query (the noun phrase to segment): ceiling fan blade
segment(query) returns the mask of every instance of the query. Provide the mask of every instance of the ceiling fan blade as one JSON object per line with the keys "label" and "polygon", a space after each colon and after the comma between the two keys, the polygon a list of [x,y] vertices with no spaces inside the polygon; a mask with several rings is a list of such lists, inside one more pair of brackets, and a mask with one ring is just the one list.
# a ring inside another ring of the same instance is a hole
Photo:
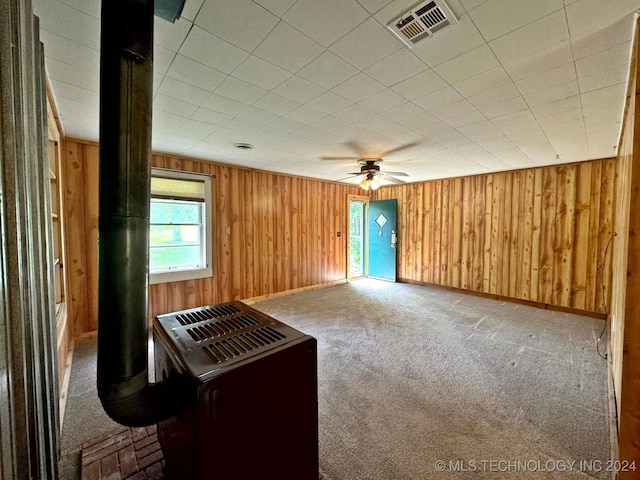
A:
{"label": "ceiling fan blade", "polygon": [[348,141],[343,144],[347,146],[357,154],[360,156],[358,158],[366,157],[366,150],[362,148],[363,147],[356,142],[354,141]]}
{"label": "ceiling fan blade", "polygon": [[338,182],[354,178],[359,176],[363,174],[361,173],[356,173],[358,174],[353,174],[347,177],[336,180],[334,181]]}
{"label": "ceiling fan blade", "polygon": [[323,156],[325,157],[320,157],[321,160],[356,160],[359,158],[357,157],[333,157]]}
{"label": "ceiling fan blade", "polygon": [[383,177],[384,179],[396,184],[402,184],[407,183],[390,175],[383,175]]}
{"label": "ceiling fan blade", "polygon": [[384,158],[385,157],[394,153],[417,146],[421,143],[417,142],[412,142],[407,144],[406,144],[387,151],[381,154],[380,157]]}
{"label": "ceiling fan blade", "polygon": [[401,176],[409,176],[409,175],[403,172],[396,172],[386,171],[384,172],[386,175]]}

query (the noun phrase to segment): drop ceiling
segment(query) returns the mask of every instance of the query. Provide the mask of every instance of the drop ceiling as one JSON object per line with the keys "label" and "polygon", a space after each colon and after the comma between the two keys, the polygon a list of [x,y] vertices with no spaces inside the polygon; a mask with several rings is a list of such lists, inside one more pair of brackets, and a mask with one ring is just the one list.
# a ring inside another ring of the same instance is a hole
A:
{"label": "drop ceiling", "polygon": [[[408,182],[613,157],[620,132],[638,0],[446,0],[458,21],[409,49],[385,26],[418,2],[408,0],[187,0],[182,16],[174,25],[156,17],[154,67],[153,146],[155,151],[328,180],[340,180],[357,169],[356,158],[385,156],[382,170],[406,171]],[[34,11],[39,17],[48,74],[67,137],[98,141],[100,0],[34,0]],[[232,146],[237,142],[251,143],[255,148],[243,151]]]}

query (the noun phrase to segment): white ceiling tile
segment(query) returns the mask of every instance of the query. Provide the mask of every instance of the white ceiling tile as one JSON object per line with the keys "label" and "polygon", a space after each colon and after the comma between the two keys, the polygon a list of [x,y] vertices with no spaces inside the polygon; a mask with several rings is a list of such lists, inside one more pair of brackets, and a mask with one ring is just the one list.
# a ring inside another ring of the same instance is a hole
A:
{"label": "white ceiling tile", "polygon": [[613,128],[617,131],[621,130],[620,129],[621,121],[621,116],[617,114],[612,114],[608,115],[600,115],[586,116],[584,117],[585,127],[585,132],[590,133],[603,130],[607,128]]}
{"label": "white ceiling tile", "polygon": [[232,116],[236,116],[241,111],[245,109],[248,103],[221,96],[214,93],[207,98],[202,104],[202,107]]}
{"label": "white ceiling tile", "polygon": [[524,94],[530,93],[549,88],[572,81],[576,80],[575,64],[572,62],[560,66],[522,79],[515,82],[520,91]]}
{"label": "white ceiling tile", "polygon": [[260,124],[265,125],[271,122],[276,119],[279,115],[261,109],[254,106],[247,106],[246,108],[239,112],[236,116],[243,119],[252,121]]}
{"label": "white ceiling tile", "polygon": [[531,23],[552,13],[563,8],[563,0],[539,0],[532,2],[529,0],[509,0],[509,8],[505,8],[504,2],[489,1],[482,4],[469,13],[473,21],[485,40],[490,41]]}
{"label": "white ceiling tile", "polygon": [[601,114],[605,115],[613,111],[620,111],[624,102],[626,91],[626,83],[619,84],[581,94],[582,104],[584,116],[589,116]]}
{"label": "white ceiling tile", "polygon": [[51,79],[51,85],[56,98],[70,99],[84,104],[91,105],[95,107],[99,106],[99,93],[96,91],[88,90],[80,87],[55,80]]}
{"label": "white ceiling tile", "polygon": [[466,99],[462,99],[457,101],[440,106],[435,108],[431,108],[428,112],[442,120],[448,119],[453,117],[472,112],[476,110],[472,104]]}
{"label": "white ceiling tile", "polygon": [[457,130],[469,138],[475,141],[494,137],[499,136],[501,132],[488,120],[464,126],[459,127]]}
{"label": "white ceiling tile", "polygon": [[191,116],[191,119],[200,122],[220,127],[225,125],[231,121],[234,118],[228,115],[201,107]]}
{"label": "white ceiling tile", "polygon": [[[61,3],[64,3],[89,15],[100,20],[101,16],[101,2],[97,0],[61,0]],[[35,1],[33,6],[35,14],[36,12],[38,4],[40,4],[42,0],[38,1]]]}
{"label": "white ceiling tile", "polygon": [[256,101],[267,93],[266,90],[233,77],[227,77],[223,83],[215,90],[216,94],[238,101],[250,104]]}
{"label": "white ceiling tile", "polygon": [[467,12],[470,11],[488,1],[489,0],[460,0],[461,3]]}
{"label": "white ceiling tile", "polygon": [[217,127],[213,126],[209,124],[190,119],[182,125],[182,127],[175,132],[181,135],[189,137],[196,138],[202,135],[202,138],[204,138],[212,133]]}
{"label": "white ceiling tile", "polygon": [[172,63],[176,55],[177,54],[173,51],[157,45],[154,46],[153,61],[153,71],[164,76],[168,70]]}
{"label": "white ceiling tile", "polygon": [[509,74],[511,78],[515,81],[541,73],[569,63],[573,63],[574,59],[570,42],[565,42],[560,44],[546,48],[539,52],[518,59],[511,62],[503,63],[505,69]]}
{"label": "white ceiling tile", "polygon": [[576,38],[572,38],[572,46],[575,59],[579,59],[588,56],[592,55],[611,48],[623,43],[627,43],[633,35],[635,20],[633,15],[628,15],[618,21],[601,29],[589,32]]}
{"label": "white ceiling tile", "polygon": [[331,52],[325,50],[325,52],[297,73],[299,76],[308,80],[326,89],[329,89],[341,83],[357,74],[358,70]]}
{"label": "white ceiling tile", "polygon": [[394,85],[423,71],[427,70],[428,67],[407,48],[399,50],[367,68],[364,73],[366,73],[381,83],[387,86]]}
{"label": "white ceiling tile", "polygon": [[574,80],[569,82],[542,90],[526,94],[524,96],[530,107],[535,108],[541,105],[547,104],[572,97],[576,96],[579,93],[578,82]]}
{"label": "white ceiling tile", "polygon": [[291,76],[292,74],[255,56],[252,55],[246,60],[231,74],[235,77],[266,90],[271,90]]}
{"label": "white ceiling tile", "polygon": [[465,79],[479,74],[491,69],[499,66],[499,62],[489,47],[485,44],[439,65],[433,69],[438,75],[451,84],[456,83]]}
{"label": "white ceiling tile", "polygon": [[316,121],[311,124],[313,127],[325,132],[333,132],[340,129],[346,127],[349,123],[331,115],[327,115],[321,119]]}
{"label": "white ceiling tile", "polygon": [[180,54],[227,74],[232,72],[236,68],[247,58],[249,54],[238,48],[226,42],[198,27],[194,26],[179,51]]}
{"label": "white ceiling tile", "polygon": [[209,0],[204,3],[195,21],[196,25],[234,45],[248,52],[252,52],[265,38],[277,24],[279,19],[267,10],[250,0]]}
{"label": "white ceiling tile", "polygon": [[170,126],[174,128],[173,132],[174,131],[186,123],[187,119],[178,115],[168,112],[158,111],[153,113],[154,130],[157,124],[160,123],[164,124],[166,126]]}
{"label": "white ceiling tile", "polygon": [[317,57],[324,51],[324,48],[286,23],[281,20],[276,27],[258,47],[254,52],[254,54],[264,59],[293,73],[298,71]]}
{"label": "white ceiling tile", "polygon": [[225,128],[235,131],[242,134],[247,134],[259,130],[263,125],[259,123],[244,119],[236,117],[234,118],[225,125]]}
{"label": "white ceiling tile", "polygon": [[350,123],[358,121],[368,117],[372,116],[372,112],[369,110],[357,104],[353,104],[333,114],[333,116],[340,119]]}
{"label": "white ceiling tile", "polygon": [[557,153],[551,144],[547,140],[539,143],[534,143],[520,146],[520,148],[532,161],[538,165],[543,165],[555,163]]}
{"label": "white ceiling tile", "polygon": [[510,143],[506,144],[502,144],[490,149],[490,152],[498,158],[499,158],[512,167],[521,168],[532,167],[536,165],[531,162],[531,159],[524,154],[518,147]]}
{"label": "white ceiling tile", "polygon": [[210,92],[193,86],[176,79],[169,77],[165,77],[158,91],[158,93],[198,106],[210,95]]}
{"label": "white ceiling tile", "polygon": [[276,94],[272,92],[268,93],[253,104],[255,106],[262,109],[279,115],[283,115],[295,109],[301,105],[299,103]]}
{"label": "white ceiling tile", "polygon": [[466,79],[453,85],[455,89],[465,96],[470,97],[492,89],[513,83],[502,67],[497,67],[472,77]]}
{"label": "white ceiling tile", "polygon": [[332,114],[354,103],[337,94],[327,91],[321,95],[306,104],[307,106],[317,110],[326,114]]}
{"label": "white ceiling tile", "polygon": [[408,118],[399,122],[403,126],[414,129],[417,128],[423,128],[436,123],[440,122],[437,118],[430,114],[424,111],[413,117]]}
{"label": "white ceiling tile", "polygon": [[481,112],[475,110],[470,112],[455,116],[444,119],[445,123],[455,128],[456,128],[484,121],[487,119]]}
{"label": "white ceiling tile", "polygon": [[494,118],[491,121],[500,131],[506,135],[530,131],[534,129],[540,129],[537,121],[530,110],[525,110],[514,113]]}
{"label": "white ceiling tile", "polygon": [[194,20],[201,7],[205,0],[186,0],[182,12],[181,17],[186,19],[192,21]]}
{"label": "white ceiling tile", "polygon": [[98,74],[100,70],[100,52],[45,30],[41,30],[41,39],[45,46],[45,56]]}
{"label": "white ceiling tile", "polygon": [[448,84],[433,71],[429,69],[422,72],[392,86],[392,90],[401,95],[408,100],[412,100],[419,97],[427,94],[444,87]]}
{"label": "white ceiling tile", "polygon": [[153,74],[153,92],[155,96],[155,94],[159,88],[164,78],[164,75],[159,74],[155,72]]}
{"label": "white ceiling tile", "polygon": [[296,75],[294,75],[277,87],[273,92],[284,97],[299,103],[305,103],[318,96],[325,90]]}
{"label": "white ceiling tile", "polygon": [[343,83],[333,88],[334,92],[354,102],[357,102],[384,90],[384,86],[364,73],[360,73]]}
{"label": "white ceiling tile", "polygon": [[419,115],[426,112],[422,109],[410,102],[405,103],[382,113],[387,118],[392,120],[395,122],[399,122]]}
{"label": "white ceiling tile", "polygon": [[389,30],[380,25],[374,18],[369,18],[330,47],[331,51],[359,69],[362,70],[379,61],[402,47]]}
{"label": "white ceiling tile", "polygon": [[489,119],[506,115],[530,108],[529,106],[521,96],[520,96],[478,109]]}
{"label": "white ceiling tile", "polygon": [[485,43],[481,35],[467,14],[460,18],[460,23],[449,27],[438,34],[422,42],[414,47],[413,52],[431,67],[433,67],[472,50]]}
{"label": "white ceiling tile", "polygon": [[368,109],[377,113],[383,112],[390,109],[398,106],[406,102],[405,98],[391,90],[387,89],[366,98],[358,102],[361,105]]}
{"label": "white ceiling tile", "polygon": [[564,10],[560,10],[513,32],[489,42],[489,44],[497,58],[503,63],[507,63],[548,48],[568,40],[569,36]]}
{"label": "white ceiling tile", "polygon": [[462,99],[462,96],[450,86],[446,86],[446,87],[414,99],[413,103],[428,111],[458,101]]}
{"label": "white ceiling tile", "polygon": [[629,74],[629,64],[624,65],[607,70],[594,75],[579,78],[578,81],[580,92],[583,93],[626,82]]}
{"label": "white ceiling tile", "polygon": [[324,0],[320,3],[316,0],[299,0],[292,8],[287,11],[283,18],[286,22],[325,47],[328,47],[364,21],[369,15],[355,0]]}
{"label": "white ceiling tile", "polygon": [[56,0],[39,1],[34,7],[34,13],[40,17],[40,28],[69,39],[75,42],[95,50],[100,50],[100,21],[95,17]]}
{"label": "white ceiling tile", "polygon": [[358,3],[364,7],[370,14],[374,14],[384,7],[389,4],[393,0],[358,0]]}
{"label": "white ceiling tile", "polygon": [[576,60],[575,65],[577,73],[579,78],[594,75],[619,66],[629,64],[631,51],[631,42],[627,42],[614,47],[586,57]]}
{"label": "white ceiling tile", "polygon": [[537,118],[541,118],[541,117],[558,115],[563,113],[577,111],[581,109],[582,107],[579,94],[574,96],[533,107],[531,109],[534,114]]}
{"label": "white ceiling tile", "polygon": [[489,90],[488,90],[476,95],[468,97],[469,102],[477,108],[482,108],[512,99],[513,98],[520,97],[520,92],[513,83],[508,83]]}
{"label": "white ceiling tile", "polygon": [[581,0],[566,7],[566,14],[568,21],[570,30],[572,35],[578,36],[598,30],[608,25],[617,21],[622,17],[637,11],[639,7],[637,0],[618,0],[606,2],[601,2],[597,0]]}
{"label": "white ceiling tile", "polygon": [[253,0],[262,6],[278,17],[282,17],[282,15],[298,0]]}
{"label": "white ceiling tile", "polygon": [[214,91],[222,82],[226,78],[225,74],[200,63],[190,59],[182,55],[177,55],[167,71],[166,75],[173,78],[210,92]]}
{"label": "white ceiling tile", "polygon": [[51,58],[46,58],[46,68],[50,78],[88,90],[99,91],[99,77],[98,73],[91,72],[59,61]]}
{"label": "white ceiling tile", "polygon": [[192,116],[198,107],[194,105],[158,93],[153,100],[153,111],[162,111],[171,113],[188,118]]}
{"label": "white ceiling tile", "polygon": [[193,24],[187,19],[181,18],[172,23],[157,16],[154,19],[154,43],[174,51],[178,51],[185,39]]}

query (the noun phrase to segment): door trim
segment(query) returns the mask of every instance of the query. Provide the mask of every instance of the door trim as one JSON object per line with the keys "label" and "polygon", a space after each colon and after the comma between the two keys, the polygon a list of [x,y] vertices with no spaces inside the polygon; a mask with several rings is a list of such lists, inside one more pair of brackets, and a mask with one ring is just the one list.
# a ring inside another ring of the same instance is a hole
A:
{"label": "door trim", "polygon": [[[365,206],[363,231],[366,231],[368,219],[368,208],[370,197],[368,196],[348,194],[346,204],[346,226],[345,230],[347,234],[346,242],[346,279],[349,283],[352,279],[350,269],[350,253],[351,255],[350,242],[351,233],[350,226],[350,206],[352,201],[362,202]],[[364,271],[362,277],[352,277],[355,278],[368,277],[368,256],[369,252],[368,243],[368,238],[365,243],[364,254],[365,258],[363,260]]]}

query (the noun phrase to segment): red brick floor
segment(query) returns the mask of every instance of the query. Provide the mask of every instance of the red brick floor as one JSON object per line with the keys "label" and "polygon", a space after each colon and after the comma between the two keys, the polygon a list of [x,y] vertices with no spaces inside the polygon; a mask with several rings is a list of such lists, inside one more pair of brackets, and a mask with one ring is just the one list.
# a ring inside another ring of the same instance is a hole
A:
{"label": "red brick floor", "polygon": [[[165,480],[163,469],[164,463],[162,450],[158,441],[156,426],[149,427],[133,428],[124,427],[106,437],[88,442],[82,445],[81,476],[82,480]],[[323,476],[319,475],[319,480],[323,480]]]}
{"label": "red brick floor", "polygon": [[157,480],[164,479],[163,468],[163,454],[157,437],[156,426],[136,428],[123,427],[108,437],[85,443],[82,448],[82,480]]}

